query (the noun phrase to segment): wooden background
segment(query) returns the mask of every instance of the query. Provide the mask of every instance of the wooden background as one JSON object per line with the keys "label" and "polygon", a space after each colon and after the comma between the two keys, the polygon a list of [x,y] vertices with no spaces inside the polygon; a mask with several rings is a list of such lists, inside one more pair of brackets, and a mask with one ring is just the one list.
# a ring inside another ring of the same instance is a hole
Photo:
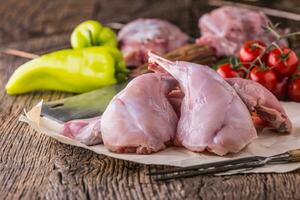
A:
{"label": "wooden background", "polygon": [[[156,199],[300,199],[300,171],[282,174],[261,174],[239,175],[219,177],[209,176],[203,176],[164,183],[157,183],[149,179],[146,174],[152,168],[164,168],[159,166],[147,166],[110,158],[75,147],[65,145],[37,133],[24,124],[17,121],[19,115],[24,108],[29,108],[42,99],[48,101],[65,97],[71,94],[55,92],[39,92],[17,96],[8,96],[5,92],[4,87],[9,77],[18,66],[27,60],[0,54],[0,199],[15,199],[19,198],[28,199]],[[0,48],[12,47],[38,54],[69,46],[69,36],[71,31],[79,22],[89,19],[97,19],[103,22],[127,22],[137,17],[157,17],[169,20],[178,25],[185,31],[193,36],[198,36],[197,21],[201,14],[209,10],[204,1],[196,0],[161,0],[157,1],[145,0],[81,0],[50,0],[1,0],[0,5]],[[275,7],[291,7],[299,11],[295,1],[273,1]]]}

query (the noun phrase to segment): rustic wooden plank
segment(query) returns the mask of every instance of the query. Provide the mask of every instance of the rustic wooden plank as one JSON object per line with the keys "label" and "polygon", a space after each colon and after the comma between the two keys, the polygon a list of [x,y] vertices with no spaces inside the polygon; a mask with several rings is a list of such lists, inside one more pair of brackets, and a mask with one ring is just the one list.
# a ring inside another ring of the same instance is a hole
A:
{"label": "rustic wooden plank", "polygon": [[78,0],[69,0],[62,2],[58,0],[49,1],[41,0],[42,1],[26,0],[20,2],[16,0],[10,0],[0,6],[1,19],[0,20],[0,44],[40,36],[47,36],[60,33],[70,33],[74,26],[83,21],[89,19],[100,19],[103,23],[114,22],[127,22],[138,17],[156,17],[169,20],[178,25],[181,25],[183,30],[188,31],[189,29],[189,23],[186,23],[188,19],[188,7],[190,4],[190,0],[175,0],[171,5],[169,0],[164,0],[154,3],[148,0],[130,0],[125,3],[121,3],[117,0],[99,0],[101,1],[91,0],[82,1]]}
{"label": "rustic wooden plank", "polygon": [[[16,121],[23,108],[28,108],[35,104],[42,98],[47,101],[64,97],[71,94],[56,92],[40,92],[12,97],[5,94],[4,86],[14,69],[27,60],[8,56],[0,55],[0,184],[0,199],[15,199],[19,198],[30,199],[44,198],[49,199],[296,199],[300,197],[298,186],[300,182],[300,173],[270,174],[237,175],[221,177],[204,176],[161,183],[154,182],[145,175],[150,169],[159,168],[167,168],[160,166],[147,166],[102,156],[83,149],[61,144],[34,131],[24,124]],[[170,20],[189,33],[195,35],[197,34],[196,21],[201,13],[207,9],[198,1],[163,0],[155,3],[149,0],[131,0],[125,5],[116,0],[86,1],[24,1],[10,0],[1,4],[0,9],[3,18],[0,18],[0,39],[2,43],[7,43],[11,47],[36,53],[41,53],[68,46],[68,36],[70,31],[78,22],[89,18],[93,18],[108,22],[117,20],[123,22],[139,17],[158,17]]]}
{"label": "rustic wooden plank", "polygon": [[0,10],[1,15],[0,24],[0,44],[40,36],[44,36],[62,33],[70,33],[74,26],[80,22],[91,18],[95,2],[94,0],[87,0],[83,1],[77,0],[64,0],[63,2],[58,0],[47,1],[43,0],[38,1],[32,0],[25,0],[21,1],[15,0],[9,0],[1,3]]}

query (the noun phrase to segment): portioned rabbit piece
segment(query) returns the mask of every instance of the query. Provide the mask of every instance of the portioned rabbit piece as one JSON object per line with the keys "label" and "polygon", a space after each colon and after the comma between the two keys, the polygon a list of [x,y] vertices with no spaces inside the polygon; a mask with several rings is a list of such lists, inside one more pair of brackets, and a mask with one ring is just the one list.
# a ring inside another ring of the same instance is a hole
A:
{"label": "portioned rabbit piece", "polygon": [[175,137],[178,118],[174,110],[166,97],[172,89],[176,86],[177,82],[174,78],[167,74],[156,74],[152,73],[139,76],[131,81],[124,90],[123,90],[112,99],[105,112],[103,113],[101,121],[101,131],[104,144],[109,150],[121,153],[135,152],[141,154],[146,154],[159,151],[165,148]]}
{"label": "portioned rabbit piece", "polygon": [[207,150],[215,153],[219,155],[224,155],[230,152],[238,152],[254,139],[257,137],[256,130],[251,119],[250,113],[247,108],[233,88],[220,76],[213,70],[206,66],[185,62],[172,62],[149,52],[149,62],[153,62],[164,68],[177,80],[184,95],[181,106],[181,115],[177,127],[176,144],[181,145],[193,151],[200,152]]}
{"label": "portioned rabbit piece", "polygon": [[258,83],[253,81],[240,78],[229,78],[225,80],[237,91],[237,92],[249,109],[250,111],[255,112],[263,119],[268,122],[272,129],[275,129],[277,132],[290,133],[292,129],[292,124],[287,115],[285,111],[276,97],[268,90],[264,87]]}
{"label": "portioned rabbit piece", "polygon": [[64,123],[63,128],[61,131],[61,134],[68,137],[76,140],[84,144],[89,145],[94,145],[102,143],[102,139],[100,129],[101,117],[96,117],[94,118],[84,119],[72,120],[68,122]]}
{"label": "portioned rabbit piece", "polygon": [[147,51],[153,51],[161,55],[162,55],[187,43],[189,37],[184,33],[176,26],[166,21],[158,19],[138,19],[129,23],[122,28],[118,34],[118,39],[120,42],[123,55],[128,66],[140,66],[148,61]]}
{"label": "portioned rabbit piece", "polygon": [[[251,10],[247,9],[228,6],[224,6],[202,16],[199,20],[199,27],[201,31],[201,37],[197,41],[197,43],[202,44],[207,44],[215,49],[218,56],[236,56],[239,50],[243,43],[249,40],[259,39],[263,41],[267,44],[269,44],[277,38],[269,32],[266,32],[264,28],[271,22],[267,16],[263,13],[259,11]],[[287,46],[286,40],[282,40],[278,42],[280,46]],[[284,30],[276,30],[282,32]]]}

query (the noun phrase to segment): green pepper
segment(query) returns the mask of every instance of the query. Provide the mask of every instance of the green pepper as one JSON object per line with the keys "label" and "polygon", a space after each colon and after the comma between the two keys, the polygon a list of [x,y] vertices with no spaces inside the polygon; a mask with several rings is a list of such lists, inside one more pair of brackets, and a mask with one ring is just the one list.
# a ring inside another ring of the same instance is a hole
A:
{"label": "green pepper", "polygon": [[92,47],[81,49],[70,49],[62,50],[47,54],[30,61],[20,66],[14,73],[9,80],[6,86],[6,90],[9,95],[23,93],[35,90],[56,90],[79,93],[90,91],[106,85],[114,84],[119,81],[119,82],[124,80],[126,76],[126,67],[121,53],[118,49],[111,47],[104,46],[100,47]]}
{"label": "green pepper", "polygon": [[92,20],[88,20],[78,25],[74,30],[71,35],[71,45],[74,49],[83,48],[94,46],[106,46],[117,47],[117,38],[115,33],[110,28],[106,27],[105,27],[97,21]]}

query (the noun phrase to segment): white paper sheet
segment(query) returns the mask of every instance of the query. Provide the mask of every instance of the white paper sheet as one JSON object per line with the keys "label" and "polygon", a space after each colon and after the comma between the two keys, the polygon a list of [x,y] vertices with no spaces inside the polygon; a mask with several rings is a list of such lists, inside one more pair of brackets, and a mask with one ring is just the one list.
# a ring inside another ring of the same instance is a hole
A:
{"label": "white paper sheet", "polygon": [[[248,156],[268,156],[286,152],[286,151],[300,148],[300,103],[288,102],[284,102],[282,103],[293,124],[293,132],[289,135],[285,135],[269,132],[260,133],[258,138],[250,144],[238,154],[233,154],[223,157],[210,154],[200,153],[195,153],[182,148],[174,147],[170,147],[160,152],[148,155],[128,154],[119,154],[110,152],[102,145],[88,146],[59,134],[59,130],[62,128],[62,124],[48,118],[40,117],[42,101],[28,112],[21,116],[20,120],[28,124],[37,131],[55,139],[63,143],[88,149],[97,153],[116,158],[135,162],[145,164],[149,164],[166,165],[183,167],[186,166],[190,166],[212,162],[231,159],[235,159]],[[254,173],[275,172],[288,172],[300,168],[300,162],[294,163],[273,165],[269,165],[251,170],[246,172]]]}

